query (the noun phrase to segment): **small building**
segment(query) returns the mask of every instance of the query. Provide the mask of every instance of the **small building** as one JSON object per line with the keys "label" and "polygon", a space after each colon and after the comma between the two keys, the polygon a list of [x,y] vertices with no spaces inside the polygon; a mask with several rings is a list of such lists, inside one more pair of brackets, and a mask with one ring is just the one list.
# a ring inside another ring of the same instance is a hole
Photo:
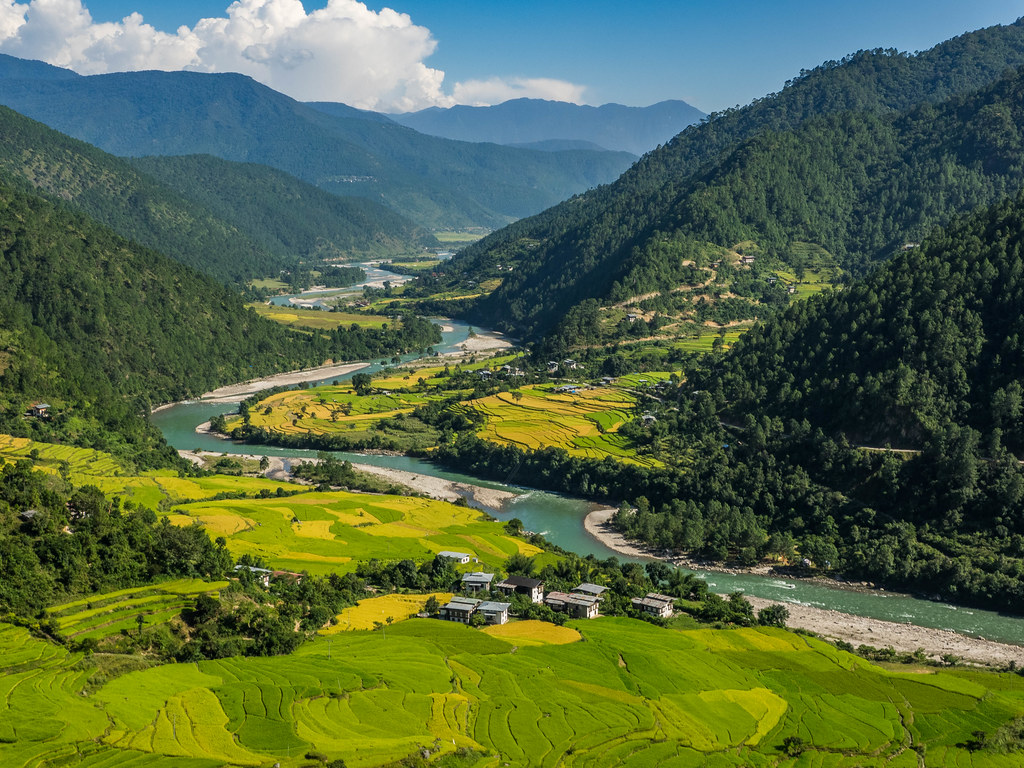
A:
{"label": "small building", "polygon": [[273,572],[269,569],[249,566],[237,565],[233,569],[234,572],[248,571],[252,575],[254,579],[265,587],[269,586]]}
{"label": "small building", "polygon": [[627,320],[631,323],[635,323],[638,318],[637,314],[630,313],[626,315]]}
{"label": "small building", "polygon": [[788,286],[787,291],[789,295],[795,294],[796,290],[795,286],[792,285]]}
{"label": "small building", "polygon": [[438,552],[436,556],[448,558],[458,564],[468,564],[471,559],[471,555],[467,553],[446,550]]}
{"label": "small building", "polygon": [[27,522],[31,520],[36,517],[39,513],[39,511],[35,509],[27,509],[18,514],[18,516],[22,521]]}
{"label": "small building", "polygon": [[634,607],[649,615],[665,618],[670,618],[674,612],[674,604],[675,600],[673,597],[656,593],[648,593],[644,598],[632,598],[631,602]]}
{"label": "small building", "polygon": [[493,573],[475,572],[463,574],[462,581],[462,586],[463,590],[474,593],[485,590],[489,590],[494,577]]}
{"label": "small building", "polygon": [[486,624],[491,625],[498,625],[507,623],[508,619],[508,614],[511,604],[506,602],[482,601],[475,609],[484,615]]}
{"label": "small building", "polygon": [[281,570],[276,570],[272,572],[272,577],[276,579],[280,578],[295,582],[296,583],[301,583],[303,577],[301,573],[299,573]]}
{"label": "small building", "polygon": [[516,575],[508,577],[495,585],[496,589],[508,595],[517,594],[522,594],[528,596],[532,602],[538,604],[543,602],[543,584],[542,580]]}
{"label": "small building", "polygon": [[576,385],[563,385],[558,387],[553,390],[557,393],[576,394],[580,392],[580,387]]}
{"label": "small building", "polygon": [[595,597],[599,600],[603,598],[603,593],[608,591],[608,587],[603,586],[590,583],[582,583],[573,589],[573,593],[587,595]]}
{"label": "small building", "polygon": [[38,403],[31,406],[30,411],[31,415],[35,417],[48,417],[52,406],[47,403]]}
{"label": "small building", "polygon": [[444,620],[468,624],[473,613],[481,603],[481,601],[473,598],[454,596],[451,601],[440,609],[440,618]]}
{"label": "small building", "polygon": [[740,259],[741,264],[746,265],[751,265],[756,261],[756,257],[752,255],[743,255]]}
{"label": "small building", "polygon": [[574,618],[590,619],[598,616],[599,598],[589,595],[558,592],[549,592],[543,602],[553,610],[566,613]]}

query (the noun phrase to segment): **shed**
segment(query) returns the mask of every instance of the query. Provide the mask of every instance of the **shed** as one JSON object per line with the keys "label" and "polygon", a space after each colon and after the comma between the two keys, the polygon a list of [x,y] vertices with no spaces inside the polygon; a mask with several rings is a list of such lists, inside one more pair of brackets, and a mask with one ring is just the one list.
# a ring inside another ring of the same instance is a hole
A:
{"label": "shed", "polygon": [[459,564],[466,564],[470,562],[472,556],[468,553],[444,550],[437,553],[437,557],[445,557]]}

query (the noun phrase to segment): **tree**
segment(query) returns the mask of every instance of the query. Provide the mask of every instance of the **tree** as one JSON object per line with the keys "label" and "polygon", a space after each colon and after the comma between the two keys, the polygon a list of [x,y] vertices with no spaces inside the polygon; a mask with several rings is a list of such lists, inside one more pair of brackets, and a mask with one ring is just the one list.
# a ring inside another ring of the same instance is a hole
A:
{"label": "tree", "polygon": [[517,551],[507,559],[505,566],[506,571],[511,575],[519,575],[527,577],[531,576],[536,568],[533,559]]}
{"label": "tree", "polygon": [[357,373],[352,377],[351,382],[352,385],[358,395],[363,396],[369,394],[372,382],[372,378],[369,374],[363,373]]}
{"label": "tree", "polygon": [[763,626],[768,626],[785,628],[790,614],[788,608],[780,604],[772,604],[764,608],[758,612],[757,617],[758,623]]}
{"label": "tree", "polygon": [[440,605],[435,595],[431,595],[427,600],[424,606],[424,611],[433,617],[438,614],[440,610]]}

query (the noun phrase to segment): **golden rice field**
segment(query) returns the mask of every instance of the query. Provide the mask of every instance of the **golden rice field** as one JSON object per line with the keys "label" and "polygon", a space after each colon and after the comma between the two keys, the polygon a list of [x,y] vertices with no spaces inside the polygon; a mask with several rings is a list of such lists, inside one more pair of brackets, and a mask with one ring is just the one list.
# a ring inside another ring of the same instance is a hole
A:
{"label": "golden rice field", "polygon": [[488,635],[508,641],[519,647],[549,645],[563,645],[576,642],[583,639],[578,630],[565,626],[558,626],[552,623],[533,620],[511,622],[503,625],[497,625],[486,627],[482,631]]}
{"label": "golden rice field", "polygon": [[354,571],[359,561],[377,558],[384,560],[409,559],[419,562],[431,560],[442,550],[464,551],[480,559],[474,568],[497,567],[517,551],[531,556],[540,552],[537,547],[506,534],[502,525],[485,519],[477,510],[427,498],[339,492],[313,492],[285,498],[227,500],[199,502],[175,507],[168,519],[178,525],[202,524],[212,536],[225,536],[229,551],[236,557],[247,554],[261,557],[276,568],[320,574]]}
{"label": "golden rice field", "polygon": [[339,632],[374,629],[376,622],[386,623],[389,618],[395,623],[411,618],[422,611],[428,599],[432,596],[442,605],[452,599],[452,593],[438,593],[428,594],[392,594],[361,600],[357,605],[347,608],[336,617],[338,623],[322,631],[322,634],[334,634]]}
{"label": "golden rice field", "polygon": [[577,393],[557,393],[550,384],[539,387],[525,387],[518,391],[519,397],[512,393],[501,393],[462,404],[487,416],[486,425],[477,434],[484,439],[503,444],[512,444],[525,449],[538,449],[551,446],[563,448],[573,455],[596,459],[609,457],[622,461],[650,466],[658,465],[657,460],[637,455],[626,439],[616,434],[620,426],[634,417],[635,396],[616,387],[584,389]]}
{"label": "golden rice field", "polygon": [[194,478],[182,477],[172,470],[153,470],[135,474],[128,470],[109,454],[89,449],[32,441],[26,438],[17,438],[7,435],[0,435],[0,463],[29,459],[36,451],[35,468],[57,475],[66,468],[70,480],[75,486],[93,485],[109,496],[117,496],[154,509],[163,501],[174,503],[211,498],[225,492],[256,495],[262,491],[275,493],[279,487],[290,492],[296,489],[294,485],[259,477],[236,477],[221,475]]}
{"label": "golden rice field", "polygon": [[257,302],[247,305],[260,315],[281,324],[296,328],[323,330],[332,330],[339,327],[347,328],[354,324],[362,327],[379,328],[392,321],[383,316],[319,310],[290,306],[280,306]]}

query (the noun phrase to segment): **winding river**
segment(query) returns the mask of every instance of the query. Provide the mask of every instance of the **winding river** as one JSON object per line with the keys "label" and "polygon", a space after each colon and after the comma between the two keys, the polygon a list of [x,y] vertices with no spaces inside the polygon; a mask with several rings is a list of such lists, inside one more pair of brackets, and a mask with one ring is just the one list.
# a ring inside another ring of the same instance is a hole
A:
{"label": "winding river", "polygon": [[[749,595],[824,608],[867,617],[954,631],[991,640],[1020,644],[1024,643],[1024,619],[1003,615],[995,612],[955,606],[895,593],[836,589],[814,581],[781,579],[754,575],[713,573],[701,574],[716,591],[721,593],[742,590]],[[399,456],[381,456],[338,452],[335,456],[355,462],[395,468],[467,483],[514,491],[520,495],[503,510],[487,510],[500,519],[519,517],[529,530],[541,532],[552,542],[564,548],[584,555],[591,554],[603,559],[614,555],[621,560],[633,559],[616,554],[584,531],[583,520],[593,505],[586,501],[513,485],[490,482],[444,469],[422,460]],[[229,403],[186,402],[155,412],[151,419],[163,432],[169,443],[176,448],[286,457],[312,457],[316,452],[228,442],[213,435],[196,433],[195,428],[217,414],[232,412],[237,408]],[[444,321],[452,330],[443,332],[443,343],[435,349],[442,353],[449,352],[468,337],[469,326],[453,321]],[[398,283],[403,277],[374,269],[370,280],[393,279]],[[382,368],[376,361],[362,371],[371,373]],[[403,361],[417,359],[419,354],[403,356]],[[310,293],[297,298],[307,299]]]}

